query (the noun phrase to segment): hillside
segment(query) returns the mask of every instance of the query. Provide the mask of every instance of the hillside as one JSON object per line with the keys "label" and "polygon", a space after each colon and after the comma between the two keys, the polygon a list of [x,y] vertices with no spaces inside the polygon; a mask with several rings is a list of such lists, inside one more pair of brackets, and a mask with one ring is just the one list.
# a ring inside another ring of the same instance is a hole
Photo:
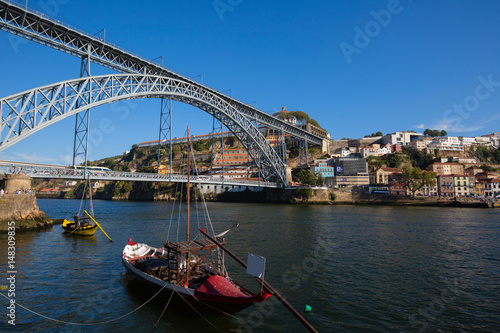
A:
{"label": "hillside", "polygon": [[[136,200],[170,200],[174,197],[179,195],[178,185],[169,183],[137,182],[109,181],[102,183],[96,182],[93,197],[97,199]],[[142,148],[134,145],[129,152],[124,154],[88,162],[88,166],[97,166],[106,167],[114,171],[157,173],[158,163],[158,151],[157,147]],[[83,182],[79,182],[74,186],[66,186],[67,181],[54,179],[50,180],[35,180],[33,188],[38,192],[45,188],[59,188],[60,192],[50,195],[50,197],[81,198],[83,190]],[[207,172],[210,167],[212,146],[212,139],[197,140],[192,143],[196,166],[199,170]],[[172,146],[172,168],[174,173],[183,172],[181,169],[185,167],[187,150],[185,144],[177,144]],[[168,170],[170,151],[170,147],[167,145],[162,147],[160,165]],[[224,141],[224,149],[244,148],[235,137],[226,137]],[[310,159],[322,157],[318,148],[310,148]],[[298,150],[289,143],[291,157],[298,155]],[[298,157],[289,158],[288,164],[292,167],[296,166]],[[208,199],[214,199],[216,196],[208,196]]]}

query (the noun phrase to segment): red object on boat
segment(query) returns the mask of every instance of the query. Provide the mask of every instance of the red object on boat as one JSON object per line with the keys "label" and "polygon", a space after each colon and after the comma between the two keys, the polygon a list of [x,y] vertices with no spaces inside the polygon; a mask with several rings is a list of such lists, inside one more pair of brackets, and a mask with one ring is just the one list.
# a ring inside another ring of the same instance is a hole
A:
{"label": "red object on boat", "polygon": [[232,283],[222,276],[214,275],[205,280],[195,291],[194,295],[198,300],[225,303],[244,303],[251,304],[261,302],[270,296],[270,295],[264,292],[263,295],[251,294],[242,292],[241,290],[235,287]]}
{"label": "red object on boat", "polygon": [[132,245],[131,246],[138,244],[137,243],[132,241],[132,238],[127,239],[130,241],[126,244],[128,245]]}

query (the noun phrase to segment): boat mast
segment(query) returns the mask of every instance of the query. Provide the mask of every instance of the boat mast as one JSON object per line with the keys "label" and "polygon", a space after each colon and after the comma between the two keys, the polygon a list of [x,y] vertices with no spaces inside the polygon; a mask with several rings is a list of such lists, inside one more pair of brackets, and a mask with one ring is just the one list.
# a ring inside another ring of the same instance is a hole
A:
{"label": "boat mast", "polygon": [[188,144],[187,151],[188,156],[187,159],[187,173],[188,171],[187,178],[187,224],[186,237],[186,241],[189,241],[189,237],[190,217],[190,140],[189,125],[187,128],[187,146]]}

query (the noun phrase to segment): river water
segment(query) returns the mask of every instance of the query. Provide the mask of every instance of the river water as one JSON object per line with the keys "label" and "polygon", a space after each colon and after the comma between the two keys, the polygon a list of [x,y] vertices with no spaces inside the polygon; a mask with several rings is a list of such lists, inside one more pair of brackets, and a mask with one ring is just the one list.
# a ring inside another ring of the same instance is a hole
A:
{"label": "river water", "polygon": [[[245,260],[249,252],[267,257],[265,279],[288,299],[319,332],[498,332],[500,327],[500,211],[492,209],[420,208],[364,206],[327,206],[208,203],[215,230],[221,231],[237,222],[241,225],[226,235],[230,249]],[[167,299],[156,299],[140,307],[153,296],[136,285],[125,272],[120,259],[123,247],[129,238],[161,247],[168,234],[171,240],[175,240],[177,233],[176,223],[169,229],[172,203],[94,201],[94,209],[99,222],[114,242],[109,242],[101,232],[90,238],[63,236],[60,224],[47,231],[16,233],[15,284],[16,326],[10,325],[6,316],[8,300],[1,296],[0,332],[148,332],[306,332],[300,323],[274,298],[229,317],[195,313],[180,304],[169,305],[162,316]],[[38,199],[39,208],[54,218],[70,218],[78,210],[79,202],[75,200]],[[7,235],[0,235],[0,285],[9,285],[8,276]],[[236,264],[229,263],[230,271],[237,280],[252,281]],[[205,221],[192,218],[192,225],[204,227]],[[306,304],[312,307],[311,313],[303,313]]]}

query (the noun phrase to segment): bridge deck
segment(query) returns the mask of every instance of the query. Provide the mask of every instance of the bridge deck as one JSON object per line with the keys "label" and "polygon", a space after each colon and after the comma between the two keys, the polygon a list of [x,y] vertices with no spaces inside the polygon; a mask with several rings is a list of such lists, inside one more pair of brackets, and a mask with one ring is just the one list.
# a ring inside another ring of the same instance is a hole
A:
{"label": "bridge deck", "polygon": [[[52,179],[84,180],[84,170],[62,167],[52,166],[54,167],[36,165],[32,165],[25,163],[20,164],[12,163],[5,164],[0,161],[0,174],[5,174],[20,173],[29,175],[33,178]],[[187,182],[187,175],[169,174],[158,174],[115,171],[87,171],[87,178],[91,180],[112,181],[139,181],[162,182]],[[278,187],[278,183],[242,179],[218,176],[190,176],[192,184],[208,184],[221,185],[238,186],[261,187],[274,188]]]}

